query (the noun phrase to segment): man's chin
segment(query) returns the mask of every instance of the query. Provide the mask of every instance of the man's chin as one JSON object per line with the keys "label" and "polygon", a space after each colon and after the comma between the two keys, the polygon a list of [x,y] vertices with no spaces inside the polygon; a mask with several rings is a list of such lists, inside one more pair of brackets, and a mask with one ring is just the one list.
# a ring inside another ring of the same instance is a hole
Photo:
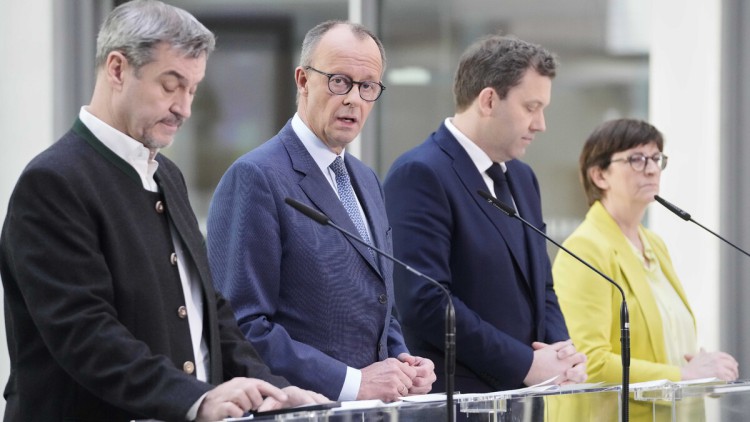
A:
{"label": "man's chin", "polygon": [[173,142],[174,138],[157,139],[153,138],[147,138],[144,142],[144,146],[151,150],[156,150],[166,148],[170,146]]}

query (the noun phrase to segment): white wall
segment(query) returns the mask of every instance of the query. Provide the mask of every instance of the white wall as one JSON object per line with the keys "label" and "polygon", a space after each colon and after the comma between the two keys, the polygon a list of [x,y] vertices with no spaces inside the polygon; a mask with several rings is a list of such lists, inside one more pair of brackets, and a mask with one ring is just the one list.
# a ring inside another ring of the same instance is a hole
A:
{"label": "white wall", "polygon": [[[721,2],[700,0],[661,0],[653,2],[652,37],[650,60],[650,121],[665,135],[665,152],[670,161],[662,177],[661,196],[690,213],[694,219],[707,227],[718,230],[720,213],[719,191],[720,157],[720,102]],[[684,287],[696,319],[699,345],[710,351],[719,349],[720,316],[719,241],[693,223],[682,220],[654,202],[650,210],[650,225],[663,237],[670,250],[671,257]],[[719,420],[714,401],[707,401],[709,416],[707,420]]]}
{"label": "white wall", "polygon": [[[720,2],[700,0],[661,0],[652,3],[654,11],[653,39],[650,60],[650,107],[651,121],[665,135],[665,152],[670,161],[662,177],[661,196],[689,212],[695,220],[707,227],[718,229],[720,210],[719,198],[720,38]],[[709,349],[717,350],[719,343],[719,265],[718,244],[715,238],[693,223],[684,221],[657,204],[652,204],[649,225],[664,237],[681,280],[685,287],[698,324],[699,343]]]}
{"label": "white wall", "polygon": [[[9,197],[19,174],[29,160],[53,141],[53,94],[52,79],[54,68],[52,49],[52,0],[0,0],[0,57],[3,61],[0,67],[0,127],[4,131],[0,141],[0,148],[3,152],[0,156],[0,220],[4,221]],[[9,373],[8,354],[5,344],[5,327],[2,313],[0,313],[0,389],[4,388]],[[4,412],[5,402],[0,399],[0,413]]]}

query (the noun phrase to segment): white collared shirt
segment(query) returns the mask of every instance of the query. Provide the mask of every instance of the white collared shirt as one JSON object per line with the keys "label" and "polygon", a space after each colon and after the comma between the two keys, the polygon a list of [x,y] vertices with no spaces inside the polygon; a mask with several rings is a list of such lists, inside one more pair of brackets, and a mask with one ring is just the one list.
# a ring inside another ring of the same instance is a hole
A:
{"label": "white collared shirt", "polygon": [[[329,183],[336,194],[340,198],[335,174],[331,168],[329,167],[339,155],[330,150],[327,145],[314,134],[304,123],[296,112],[291,123],[293,129]],[[359,199],[354,191],[356,201],[362,220],[366,223],[365,228],[370,239],[373,239],[369,224]],[[345,160],[345,148],[340,155],[343,160]]]}
{"label": "white collared shirt", "polygon": [[[446,118],[444,123],[447,128],[467,153],[482,177],[487,187],[493,196],[497,197],[494,187],[494,182],[486,171],[492,166],[493,162],[486,152],[485,152],[457,128],[453,124],[451,118]],[[508,170],[504,161],[499,163],[504,173]],[[514,207],[517,208],[514,200]]]}

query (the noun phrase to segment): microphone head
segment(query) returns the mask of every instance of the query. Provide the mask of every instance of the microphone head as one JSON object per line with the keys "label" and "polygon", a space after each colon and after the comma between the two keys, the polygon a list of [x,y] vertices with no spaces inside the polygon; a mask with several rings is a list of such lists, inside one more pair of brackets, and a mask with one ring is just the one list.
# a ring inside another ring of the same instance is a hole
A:
{"label": "microphone head", "polygon": [[681,218],[686,221],[691,221],[691,215],[683,210],[667,201],[658,195],[654,195],[654,199],[666,208]]}
{"label": "microphone head", "polygon": [[511,217],[517,216],[516,212],[514,208],[502,202],[489,193],[483,190],[478,190],[477,193],[489,202],[489,203],[498,208],[507,215]]}
{"label": "microphone head", "polygon": [[283,200],[298,211],[322,225],[327,225],[331,220],[324,214],[315,210],[300,202],[292,198],[288,197]]}

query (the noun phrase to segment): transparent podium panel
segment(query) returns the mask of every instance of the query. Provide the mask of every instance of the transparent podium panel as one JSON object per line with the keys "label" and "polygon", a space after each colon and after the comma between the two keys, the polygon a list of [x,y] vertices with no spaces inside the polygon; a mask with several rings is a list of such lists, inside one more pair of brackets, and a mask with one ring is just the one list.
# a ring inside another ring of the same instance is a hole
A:
{"label": "transparent podium panel", "polygon": [[361,422],[421,422],[425,421],[432,422],[445,422],[447,418],[445,401],[413,402],[402,401],[395,403],[385,404],[377,400],[370,401],[342,402],[339,407],[329,409],[309,411],[292,411],[274,415],[262,416],[256,415],[250,418],[230,419],[225,421],[300,421]]}
{"label": "transparent podium panel", "polygon": [[744,380],[728,383],[711,379],[675,383],[666,381],[656,381],[649,383],[633,384],[632,389],[635,400],[647,404],[651,410],[651,420],[661,422],[681,421],[696,422],[708,421],[737,422],[750,421],[750,380]]}
{"label": "transparent podium panel", "polygon": [[602,422],[619,422],[620,410],[620,387],[597,384],[579,384],[564,386],[550,386],[482,394],[468,394],[458,395],[455,400],[459,407],[458,420],[497,422],[531,422],[535,421],[554,422],[580,422],[591,421]]}

